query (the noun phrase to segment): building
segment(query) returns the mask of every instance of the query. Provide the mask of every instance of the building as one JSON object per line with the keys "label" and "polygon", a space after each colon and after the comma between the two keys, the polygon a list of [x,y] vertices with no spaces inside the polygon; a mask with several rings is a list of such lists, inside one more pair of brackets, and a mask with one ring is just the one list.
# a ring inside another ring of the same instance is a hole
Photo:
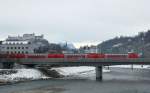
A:
{"label": "building", "polygon": [[98,49],[97,46],[84,46],[79,48],[79,53],[98,53]]}
{"label": "building", "polygon": [[2,41],[0,41],[0,52],[1,54],[1,49]]}
{"label": "building", "polygon": [[35,53],[35,50],[38,50],[38,48],[44,47],[48,45],[48,41],[44,39],[44,36],[43,35],[37,36],[34,34],[23,34],[23,36],[7,36],[9,37],[5,39],[7,40],[2,41],[2,44],[0,46],[2,54],[3,53],[10,53],[8,54],[17,53],[28,54],[28,53],[32,54],[30,53]]}

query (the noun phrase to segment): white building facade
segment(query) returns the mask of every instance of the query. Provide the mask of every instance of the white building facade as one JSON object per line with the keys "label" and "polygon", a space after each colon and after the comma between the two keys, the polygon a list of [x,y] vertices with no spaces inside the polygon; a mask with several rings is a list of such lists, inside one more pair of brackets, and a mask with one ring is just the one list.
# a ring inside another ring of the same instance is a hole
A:
{"label": "white building facade", "polygon": [[38,44],[37,44],[33,41],[38,40],[36,41],[41,40],[42,40],[44,36],[43,35],[39,36],[35,36],[35,34],[25,34],[22,36],[8,36],[8,38],[2,42],[1,46],[0,44],[1,50],[2,53],[17,54],[29,54],[27,53],[31,54],[35,52],[35,48],[36,49],[41,46],[43,46],[42,43],[38,42]]}

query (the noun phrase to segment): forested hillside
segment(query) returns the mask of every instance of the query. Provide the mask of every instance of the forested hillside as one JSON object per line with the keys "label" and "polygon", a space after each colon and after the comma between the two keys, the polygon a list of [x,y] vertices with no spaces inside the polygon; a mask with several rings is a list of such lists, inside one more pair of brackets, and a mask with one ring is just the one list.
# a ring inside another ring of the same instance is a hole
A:
{"label": "forested hillside", "polygon": [[144,55],[142,56],[149,57],[150,57],[150,30],[146,31],[148,32],[142,32],[138,33],[138,35],[132,37],[128,37],[124,36],[116,37],[112,39],[105,41],[98,45],[99,51],[99,52],[106,53],[123,53],[134,52],[139,53]]}

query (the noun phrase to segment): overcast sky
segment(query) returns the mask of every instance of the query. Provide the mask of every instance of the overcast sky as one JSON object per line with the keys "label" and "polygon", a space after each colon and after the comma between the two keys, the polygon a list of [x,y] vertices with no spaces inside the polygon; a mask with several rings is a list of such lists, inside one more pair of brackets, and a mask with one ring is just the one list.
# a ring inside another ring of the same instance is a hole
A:
{"label": "overcast sky", "polygon": [[123,35],[131,36],[132,35],[138,34],[138,32],[145,31],[149,29],[150,21],[150,0],[0,0],[0,39],[4,39],[9,35],[21,35],[24,33],[29,33],[44,34],[46,39],[47,39],[51,42],[59,42],[63,41],[72,42],[78,45],[90,43],[95,44],[102,41],[118,36]]}

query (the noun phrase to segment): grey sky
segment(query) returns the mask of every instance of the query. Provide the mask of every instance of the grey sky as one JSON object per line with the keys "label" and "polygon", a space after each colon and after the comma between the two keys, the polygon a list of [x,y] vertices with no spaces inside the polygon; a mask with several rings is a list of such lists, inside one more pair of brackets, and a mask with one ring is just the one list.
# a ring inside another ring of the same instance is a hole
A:
{"label": "grey sky", "polygon": [[120,35],[134,35],[141,31],[144,31],[149,29],[150,21],[150,5],[149,7],[150,1],[148,0],[0,0],[0,39],[3,39],[7,37],[7,35],[16,35],[25,33],[29,33],[44,34],[46,39],[47,39],[51,42],[59,42],[64,41],[73,42],[77,44],[94,43],[100,42]]}

